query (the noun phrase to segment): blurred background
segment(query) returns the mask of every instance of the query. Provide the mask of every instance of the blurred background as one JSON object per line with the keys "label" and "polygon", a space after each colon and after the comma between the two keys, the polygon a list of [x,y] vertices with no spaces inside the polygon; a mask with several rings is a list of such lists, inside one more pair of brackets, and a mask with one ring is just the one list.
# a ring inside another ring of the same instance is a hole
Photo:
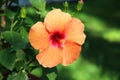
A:
{"label": "blurred background", "polygon": [[[67,8],[67,12],[69,12],[73,17],[77,17],[78,18],[84,23],[85,27],[86,40],[83,46],[82,47],[82,51],[78,59],[74,63],[67,66],[58,65],[57,67],[58,71],[57,79],[55,80],[120,80],[120,1],[118,0],[84,0],[84,5],[81,11],[78,11],[76,10],[77,0],[69,1],[69,7]],[[64,5],[63,4],[64,0],[47,0],[48,4],[47,2],[46,8],[48,12],[49,11],[55,8],[59,8],[65,11]],[[35,11],[28,7],[27,9],[28,13],[26,14],[28,14],[24,22],[29,27],[40,19],[36,16]],[[19,6],[30,6],[29,2],[26,1],[28,0],[19,0]],[[16,6],[16,4],[13,4],[13,6]]]}
{"label": "blurred background", "polygon": [[120,9],[119,0],[84,0],[84,5],[81,11],[80,12],[76,12],[74,8],[76,4],[77,3],[70,3],[70,5],[69,9],[73,15],[75,17],[76,17],[80,18],[85,25],[85,32],[87,37],[85,43],[84,43],[82,51],[78,60],[72,64],[66,67],[58,67],[59,71],[58,79],[56,80],[120,80]]}

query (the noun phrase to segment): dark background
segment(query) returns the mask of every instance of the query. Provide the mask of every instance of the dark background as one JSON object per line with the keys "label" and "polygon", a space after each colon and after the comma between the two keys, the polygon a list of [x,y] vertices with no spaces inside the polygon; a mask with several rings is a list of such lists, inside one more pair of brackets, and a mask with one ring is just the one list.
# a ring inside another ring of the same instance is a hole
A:
{"label": "dark background", "polygon": [[85,32],[87,37],[84,46],[83,44],[83,49],[79,59],[76,62],[69,66],[65,68],[65,67],[60,68],[61,71],[60,72],[59,78],[58,80],[96,80],[120,80],[120,4],[119,6],[120,1],[118,0],[84,0],[84,5],[82,11],[78,13],[76,12],[75,11],[73,7],[75,7],[76,3],[70,3],[70,6],[73,6],[69,8],[73,14],[73,16],[80,18],[85,25]]}

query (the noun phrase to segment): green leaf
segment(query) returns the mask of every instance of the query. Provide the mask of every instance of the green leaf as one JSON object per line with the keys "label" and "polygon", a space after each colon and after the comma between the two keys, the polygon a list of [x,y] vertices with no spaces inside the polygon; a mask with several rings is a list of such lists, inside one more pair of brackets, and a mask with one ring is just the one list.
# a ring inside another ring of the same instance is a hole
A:
{"label": "green leaf", "polygon": [[35,76],[40,78],[42,75],[42,68],[38,67],[40,68],[36,68],[31,71],[31,74],[35,75]]}
{"label": "green leaf", "polygon": [[26,44],[25,40],[24,39],[19,33],[12,31],[6,31],[2,33],[2,35],[6,41],[10,43],[14,49],[20,49],[25,48]]}
{"label": "green leaf", "polygon": [[0,80],[4,79],[3,78],[3,76],[1,72],[0,74]]}
{"label": "green leaf", "polygon": [[22,70],[25,64],[25,52],[22,50],[17,50],[16,53],[16,59],[15,68],[17,71]]}
{"label": "green leaf", "polygon": [[35,22],[31,19],[33,18],[27,17],[26,17],[24,21],[24,23],[30,26],[31,27],[34,23]]}
{"label": "green leaf", "polygon": [[8,18],[10,19],[14,19],[15,15],[15,13],[8,9],[7,9],[5,13]]}
{"label": "green leaf", "polygon": [[25,52],[22,50],[17,50],[16,55],[16,59],[17,57],[16,61],[24,60],[25,58]]}
{"label": "green leaf", "polygon": [[47,74],[48,79],[51,80],[55,80],[57,76],[55,72],[50,72],[52,73]]}
{"label": "green leaf", "polygon": [[22,70],[24,67],[25,63],[22,59],[21,61],[17,61],[15,65],[15,69],[18,71]]}
{"label": "green leaf", "polygon": [[21,27],[20,29],[20,33],[22,37],[25,41],[27,44],[29,42],[28,35],[28,33],[24,27]]}
{"label": "green leaf", "polygon": [[46,4],[46,0],[30,0],[31,5],[35,8],[41,12],[44,12],[45,10]]}
{"label": "green leaf", "polygon": [[12,73],[12,74],[8,76],[7,80],[28,80],[27,74],[24,72],[19,71],[21,72],[17,73]]}
{"label": "green leaf", "polygon": [[6,50],[1,50],[0,53],[0,63],[5,67],[10,70],[13,70],[14,66],[15,66],[16,54],[15,52],[10,52],[10,49],[4,49]]}

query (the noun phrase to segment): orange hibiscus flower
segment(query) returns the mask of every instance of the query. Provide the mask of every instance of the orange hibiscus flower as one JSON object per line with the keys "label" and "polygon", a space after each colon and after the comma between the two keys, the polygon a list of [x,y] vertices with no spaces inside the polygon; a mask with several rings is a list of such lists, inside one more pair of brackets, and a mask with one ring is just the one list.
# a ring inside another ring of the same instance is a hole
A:
{"label": "orange hibiscus flower", "polygon": [[36,58],[40,64],[44,67],[48,67],[50,68],[55,66],[59,64],[67,65],[71,63],[78,58],[79,55],[81,50],[81,46],[84,42],[86,37],[84,33],[84,25],[80,20],[76,18],[72,18],[70,15],[70,14],[63,12],[59,9],[55,9],[51,11],[46,15],[44,22],[38,22],[31,27],[29,34],[29,39],[31,44],[35,49],[39,50],[39,54],[36,57]]}

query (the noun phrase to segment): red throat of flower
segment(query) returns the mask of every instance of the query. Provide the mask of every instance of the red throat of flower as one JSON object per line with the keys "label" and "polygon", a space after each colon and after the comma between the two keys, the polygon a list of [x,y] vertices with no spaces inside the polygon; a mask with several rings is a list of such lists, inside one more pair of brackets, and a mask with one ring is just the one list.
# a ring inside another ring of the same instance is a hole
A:
{"label": "red throat of flower", "polygon": [[65,38],[65,34],[57,31],[55,32],[53,32],[50,36],[50,41],[53,46],[58,47],[62,46],[62,42],[61,41]]}

